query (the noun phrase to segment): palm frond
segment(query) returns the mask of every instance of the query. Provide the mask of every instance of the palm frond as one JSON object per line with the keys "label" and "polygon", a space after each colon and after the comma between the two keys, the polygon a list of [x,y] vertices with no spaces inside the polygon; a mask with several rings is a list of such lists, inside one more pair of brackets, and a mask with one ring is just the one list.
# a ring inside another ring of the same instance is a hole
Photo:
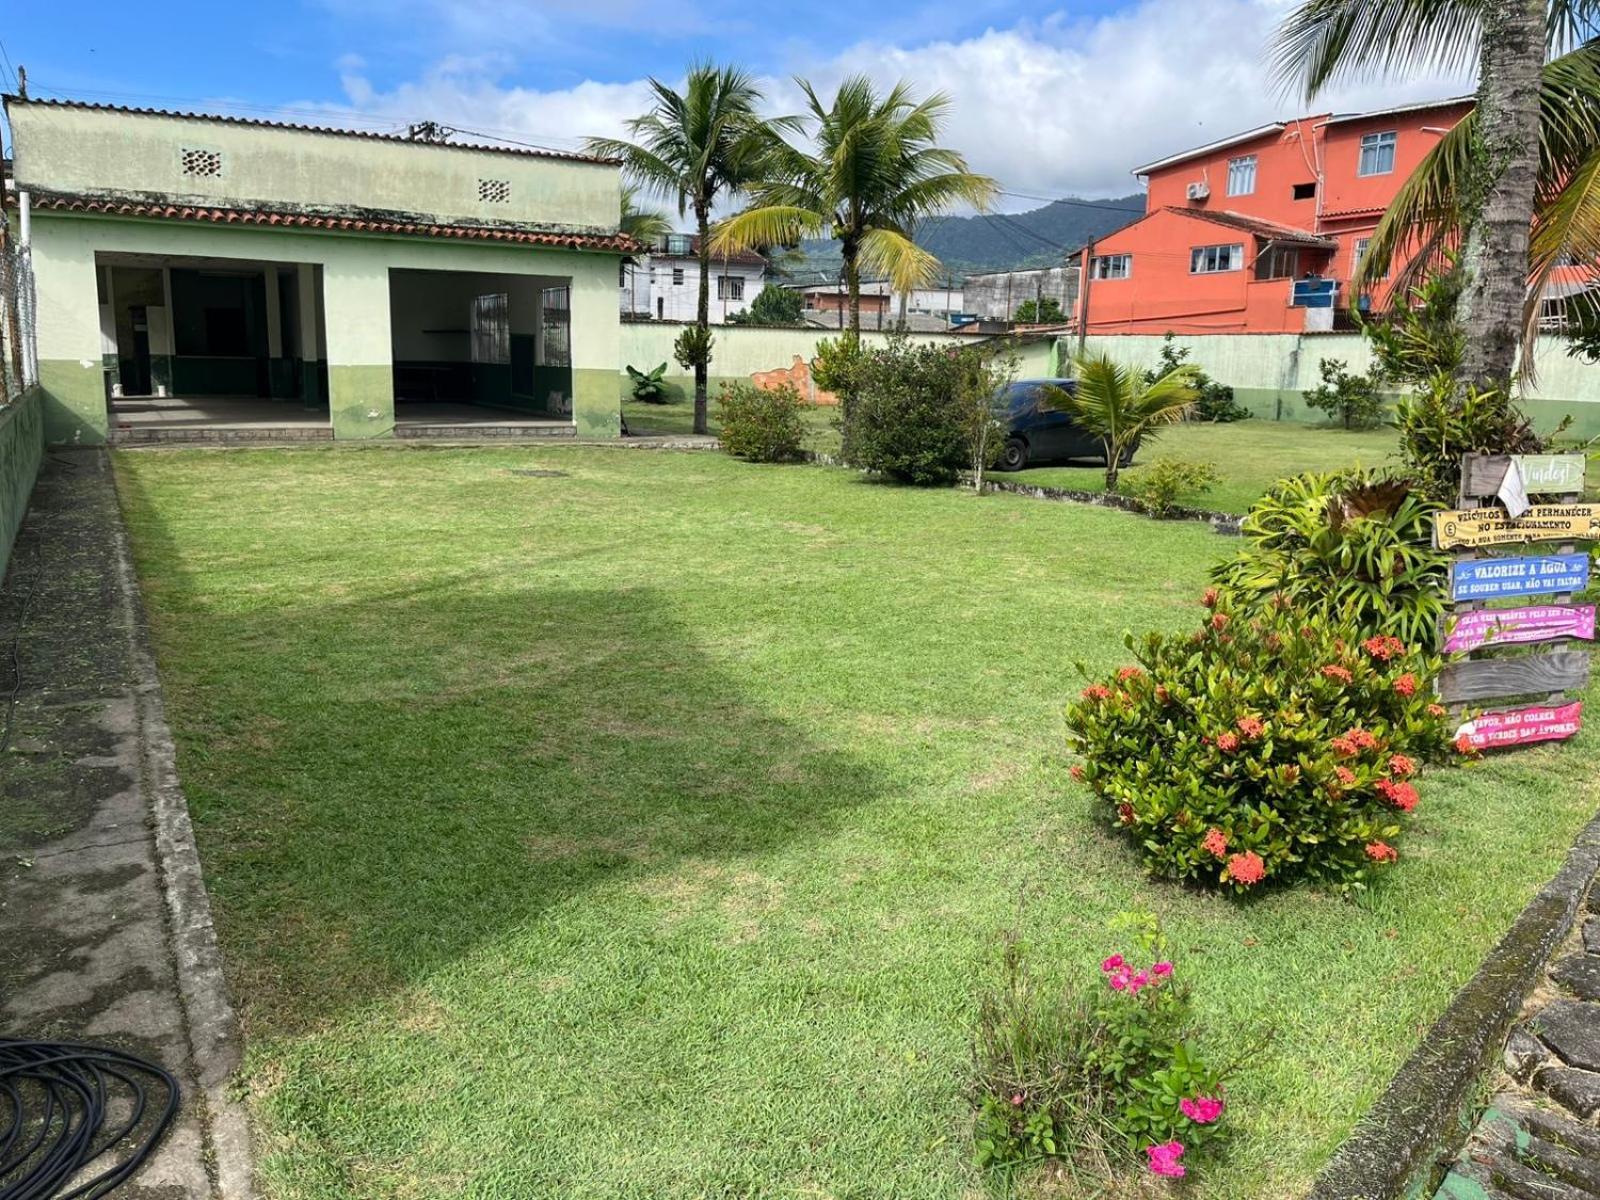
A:
{"label": "palm frond", "polygon": [[879,226],[870,230],[861,238],[858,265],[870,275],[887,276],[895,290],[905,292],[928,284],[936,279],[942,265],[937,258],[901,231]]}
{"label": "palm frond", "polygon": [[764,246],[791,245],[805,236],[820,236],[826,232],[828,223],[826,215],[804,207],[788,206],[771,206],[747,209],[720,222],[713,228],[710,249],[713,255],[738,253]]}
{"label": "palm frond", "polygon": [[1272,75],[1281,90],[1301,93],[1308,101],[1334,80],[1364,80],[1436,70],[1448,74],[1463,73],[1477,62],[1480,24],[1485,0],[1306,0],[1281,24],[1274,39]]}

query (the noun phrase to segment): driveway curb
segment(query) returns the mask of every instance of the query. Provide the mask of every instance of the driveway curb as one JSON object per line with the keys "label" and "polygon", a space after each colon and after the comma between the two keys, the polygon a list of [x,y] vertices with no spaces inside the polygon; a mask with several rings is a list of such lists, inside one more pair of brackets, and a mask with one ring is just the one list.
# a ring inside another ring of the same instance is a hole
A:
{"label": "driveway curb", "polygon": [[1317,1180],[1308,1200],[1394,1200],[1426,1185],[1433,1170],[1452,1155],[1471,1129],[1469,1106],[1482,1073],[1497,1052],[1555,950],[1567,939],[1600,866],[1600,816],[1596,816],[1579,834],[1559,872],[1537,893],[1427,1034],[1388,1087]]}
{"label": "driveway curb", "polygon": [[[227,992],[222,962],[187,805],[178,781],[174,742],[164,714],[164,702],[149,637],[148,622],[133,567],[119,494],[114,538],[118,596],[129,634],[129,654],[135,676],[142,778],[149,800],[169,924],[168,933],[174,958],[192,1064],[202,1092],[206,1154],[219,1200],[254,1200],[251,1128],[244,1106],[229,1093],[232,1079],[242,1060],[242,1034]],[[100,469],[111,474],[109,457],[102,451],[98,456]]]}

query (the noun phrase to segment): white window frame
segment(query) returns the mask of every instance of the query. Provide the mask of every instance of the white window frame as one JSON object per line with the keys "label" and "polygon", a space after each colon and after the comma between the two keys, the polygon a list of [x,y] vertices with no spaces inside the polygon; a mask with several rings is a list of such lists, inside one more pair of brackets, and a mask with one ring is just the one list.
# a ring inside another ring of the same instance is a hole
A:
{"label": "white window frame", "polygon": [[722,301],[742,302],[744,298],[744,286],[745,280],[742,275],[718,275],[717,280],[717,300]]}
{"label": "white window frame", "polygon": [[[1351,264],[1351,275],[1353,279],[1356,272],[1359,268],[1361,260],[1370,245],[1371,237],[1354,239]],[[1380,279],[1386,281],[1389,277],[1389,273],[1386,269]]]}
{"label": "white window frame", "polygon": [[1233,157],[1228,161],[1227,196],[1245,196],[1254,194],[1256,190],[1257,170],[1258,159],[1255,154]]}
{"label": "white window frame", "polygon": [[1133,255],[1127,252],[1103,255],[1096,255],[1091,258],[1090,279],[1097,281],[1106,281],[1131,278],[1132,261]]}
{"label": "white window frame", "polygon": [[[1364,134],[1360,140],[1357,177],[1371,177],[1392,174],[1395,168],[1398,138],[1397,131],[1392,130]],[[1371,163],[1369,167],[1369,151],[1371,155]],[[1387,160],[1385,165],[1385,151]]]}
{"label": "white window frame", "polygon": [[1242,270],[1244,266],[1244,248],[1242,243],[1200,246],[1191,248],[1191,274],[1227,273]]}

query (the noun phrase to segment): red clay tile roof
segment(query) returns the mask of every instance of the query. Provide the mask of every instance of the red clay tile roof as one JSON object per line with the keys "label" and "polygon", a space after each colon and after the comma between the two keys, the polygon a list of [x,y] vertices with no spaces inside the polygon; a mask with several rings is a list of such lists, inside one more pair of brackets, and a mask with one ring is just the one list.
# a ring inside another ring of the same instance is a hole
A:
{"label": "red clay tile roof", "polygon": [[1164,211],[1187,217],[1204,220],[1254,235],[1261,238],[1281,243],[1331,250],[1337,248],[1336,242],[1308,231],[1232,212],[1192,209],[1175,206],[1165,206]]}
{"label": "red clay tile roof", "polygon": [[620,160],[574,152],[535,147],[459,142],[422,142],[400,134],[296,123],[210,113],[190,112],[100,103],[64,98],[60,99],[24,98],[7,93],[0,95],[6,106],[21,104],[119,113],[137,116],[157,116],[359,138],[449,149],[464,149],[525,156],[561,159],[615,166]]}
{"label": "red clay tile roof", "polygon": [[224,224],[324,230],[336,232],[415,236],[528,244],[548,247],[633,254],[642,253],[646,247],[624,234],[593,234],[507,226],[448,224],[385,215],[346,215],[86,197],[51,193],[31,192],[33,209]]}

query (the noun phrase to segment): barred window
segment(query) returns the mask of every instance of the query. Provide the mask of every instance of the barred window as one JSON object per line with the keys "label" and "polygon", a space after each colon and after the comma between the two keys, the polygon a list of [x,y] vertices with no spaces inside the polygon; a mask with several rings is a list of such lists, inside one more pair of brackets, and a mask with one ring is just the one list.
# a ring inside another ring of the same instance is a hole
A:
{"label": "barred window", "polygon": [[509,297],[507,293],[493,293],[474,297],[471,313],[471,349],[473,362],[489,364],[509,364]]}

